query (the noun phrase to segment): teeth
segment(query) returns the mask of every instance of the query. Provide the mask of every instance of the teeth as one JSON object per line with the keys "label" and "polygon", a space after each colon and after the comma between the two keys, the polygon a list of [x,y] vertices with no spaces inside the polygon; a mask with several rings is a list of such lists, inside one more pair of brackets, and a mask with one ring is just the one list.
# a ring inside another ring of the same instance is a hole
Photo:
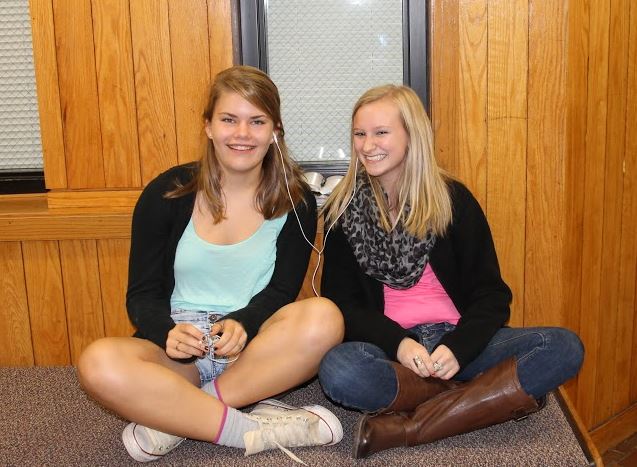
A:
{"label": "teeth", "polygon": [[237,150],[250,150],[254,148],[253,146],[234,145],[233,145],[230,145],[230,148]]}
{"label": "teeth", "polygon": [[379,161],[387,157],[387,154],[379,154],[375,155],[365,156],[367,160],[374,161]]}

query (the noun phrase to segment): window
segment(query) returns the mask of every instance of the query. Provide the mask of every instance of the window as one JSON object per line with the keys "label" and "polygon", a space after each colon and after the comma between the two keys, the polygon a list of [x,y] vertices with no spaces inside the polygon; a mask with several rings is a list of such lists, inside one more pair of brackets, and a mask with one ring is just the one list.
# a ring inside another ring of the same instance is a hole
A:
{"label": "window", "polygon": [[324,0],[316,3],[303,0],[241,0],[235,13],[239,46],[236,51],[236,62],[258,67],[269,73],[279,88],[282,99],[282,109],[287,141],[293,155],[304,166],[346,166],[349,159],[351,109],[357,98],[368,88],[385,83],[404,83],[415,89],[427,107],[429,99],[428,90],[427,38],[428,34],[427,21],[428,2],[401,0]]}
{"label": "window", "polygon": [[3,0],[0,5],[0,194],[44,191],[43,164],[32,49],[29,3],[25,0]]}

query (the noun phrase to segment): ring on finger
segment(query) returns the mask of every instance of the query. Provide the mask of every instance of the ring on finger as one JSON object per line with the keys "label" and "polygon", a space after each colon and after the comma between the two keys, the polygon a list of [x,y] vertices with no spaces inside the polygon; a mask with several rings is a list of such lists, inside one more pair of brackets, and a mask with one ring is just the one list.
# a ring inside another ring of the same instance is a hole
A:
{"label": "ring on finger", "polygon": [[417,368],[418,366],[418,368],[425,365],[420,357],[421,356],[417,356],[413,358],[413,361]]}
{"label": "ring on finger", "polygon": [[433,363],[433,366],[434,372],[439,372],[443,367],[443,365],[437,361]]}

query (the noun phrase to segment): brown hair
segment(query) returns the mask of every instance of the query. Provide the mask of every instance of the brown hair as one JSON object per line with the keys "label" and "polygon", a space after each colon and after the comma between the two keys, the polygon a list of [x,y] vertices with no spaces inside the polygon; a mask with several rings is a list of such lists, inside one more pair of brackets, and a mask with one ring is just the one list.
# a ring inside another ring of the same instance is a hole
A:
{"label": "brown hair", "polygon": [[[223,93],[234,92],[264,112],[273,121],[281,154],[278,151],[275,144],[271,144],[263,161],[261,179],[256,193],[255,202],[257,208],[266,219],[276,218],[288,212],[291,208],[284,176],[284,169],[287,175],[290,194],[294,205],[303,199],[303,193],[305,186],[299,166],[291,159],[285,141],[280,109],[280,97],[277,88],[268,75],[256,68],[247,66],[235,66],[218,73],[211,87],[208,102],[203,113],[204,123],[211,120],[217,101]],[[222,174],[212,141],[208,139],[206,152],[201,158],[198,172],[190,182],[184,185],[177,183],[175,189],[165,194],[166,198],[175,198],[194,192],[202,192],[204,202],[211,213],[216,224],[224,218],[225,210],[222,187]]]}

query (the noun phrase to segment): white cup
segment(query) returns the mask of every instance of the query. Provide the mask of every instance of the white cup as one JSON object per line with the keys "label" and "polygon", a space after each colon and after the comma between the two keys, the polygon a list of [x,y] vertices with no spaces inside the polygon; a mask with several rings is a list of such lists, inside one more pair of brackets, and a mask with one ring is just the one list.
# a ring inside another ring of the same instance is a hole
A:
{"label": "white cup", "polygon": [[320,190],[321,194],[328,195],[329,195],[338,184],[343,178],[343,176],[339,175],[334,175],[327,178],[324,183]]}
{"label": "white cup", "polygon": [[310,187],[313,192],[321,192],[321,187],[324,181],[323,177],[320,173],[316,172],[306,172],[303,174],[306,181]]}

